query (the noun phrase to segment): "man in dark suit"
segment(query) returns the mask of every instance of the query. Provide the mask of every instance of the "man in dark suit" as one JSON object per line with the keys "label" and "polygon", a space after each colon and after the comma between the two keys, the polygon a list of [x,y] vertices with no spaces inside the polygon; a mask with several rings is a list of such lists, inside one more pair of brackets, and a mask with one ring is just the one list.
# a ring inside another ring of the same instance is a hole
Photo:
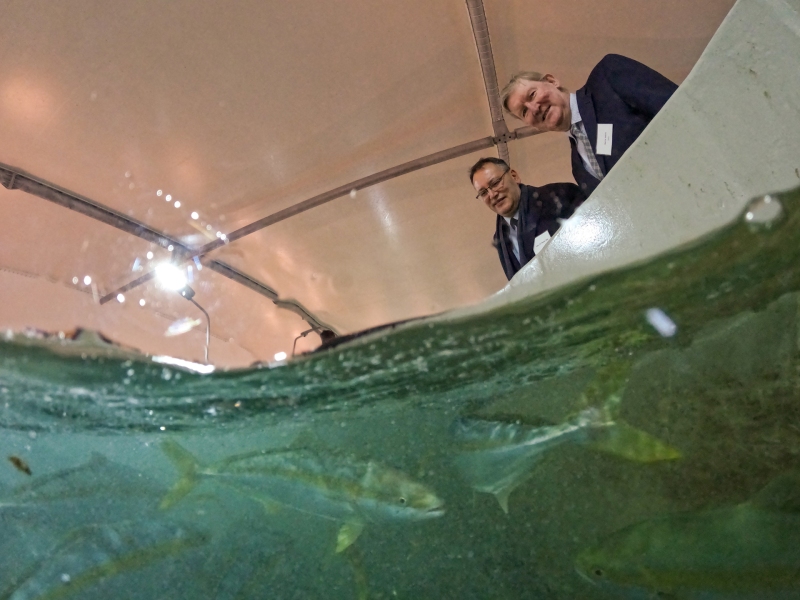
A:
{"label": "man in dark suit", "polygon": [[477,193],[477,197],[491,210],[496,213],[496,231],[493,240],[506,276],[510,280],[517,271],[536,255],[560,226],[560,221],[569,217],[585,198],[579,187],[571,183],[555,183],[537,187],[522,184],[519,175],[501,159],[489,157],[480,159],[470,170],[470,179]]}
{"label": "man in dark suit", "polygon": [[587,196],[594,190],[602,179],[637,138],[678,87],[673,82],[643,64],[624,56],[609,54],[602,59],[591,72],[585,85],[573,94],[569,93],[553,75],[530,72],[517,73],[502,92],[502,102],[508,112],[539,131],[560,131],[569,133],[572,150],[572,168],[575,179]]}

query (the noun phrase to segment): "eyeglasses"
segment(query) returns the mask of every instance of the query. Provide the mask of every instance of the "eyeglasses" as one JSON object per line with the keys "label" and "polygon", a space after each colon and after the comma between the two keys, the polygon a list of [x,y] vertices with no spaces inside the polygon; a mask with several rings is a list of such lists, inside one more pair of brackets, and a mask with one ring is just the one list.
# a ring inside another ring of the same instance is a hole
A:
{"label": "eyeglasses", "polygon": [[505,174],[509,172],[510,168],[506,168],[502,174],[497,178],[489,182],[486,187],[480,190],[475,198],[484,201],[488,196],[490,191],[497,192],[500,188],[504,178]]}

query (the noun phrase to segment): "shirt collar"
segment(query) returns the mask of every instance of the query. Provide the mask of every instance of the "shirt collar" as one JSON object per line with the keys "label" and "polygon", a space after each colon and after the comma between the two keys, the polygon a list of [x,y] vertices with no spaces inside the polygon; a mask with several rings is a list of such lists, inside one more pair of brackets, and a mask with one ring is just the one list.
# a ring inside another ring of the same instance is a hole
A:
{"label": "shirt collar", "polygon": [[577,97],[575,93],[570,93],[571,124],[573,125],[577,123],[582,121],[578,106]]}
{"label": "shirt collar", "polygon": [[513,217],[503,217],[509,225],[510,227],[510,222],[512,218],[516,218],[519,223],[519,206]]}

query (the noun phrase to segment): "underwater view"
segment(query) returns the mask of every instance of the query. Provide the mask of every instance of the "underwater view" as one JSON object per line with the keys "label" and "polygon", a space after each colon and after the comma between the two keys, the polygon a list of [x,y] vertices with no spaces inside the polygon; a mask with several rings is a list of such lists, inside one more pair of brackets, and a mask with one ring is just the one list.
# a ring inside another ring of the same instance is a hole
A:
{"label": "underwater view", "polygon": [[741,599],[800,598],[800,189],[755,198],[736,222],[706,238],[656,259],[470,317],[425,320],[281,363],[207,373],[119,347],[88,331],[72,337],[8,331],[0,341],[0,600],[103,599],[381,599],[410,598],[603,600],[612,598]]}

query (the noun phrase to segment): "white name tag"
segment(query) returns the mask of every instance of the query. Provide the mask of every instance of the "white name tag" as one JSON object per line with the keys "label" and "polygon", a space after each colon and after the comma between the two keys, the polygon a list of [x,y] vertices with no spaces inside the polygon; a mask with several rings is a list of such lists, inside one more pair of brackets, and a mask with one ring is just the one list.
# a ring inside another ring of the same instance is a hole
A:
{"label": "white name tag", "polygon": [[597,145],[596,154],[601,155],[611,155],[612,145],[612,134],[613,124],[598,124]]}
{"label": "white name tag", "polygon": [[534,243],[534,253],[539,254],[540,252],[550,239],[551,238],[550,233],[546,231],[541,234],[535,238]]}

